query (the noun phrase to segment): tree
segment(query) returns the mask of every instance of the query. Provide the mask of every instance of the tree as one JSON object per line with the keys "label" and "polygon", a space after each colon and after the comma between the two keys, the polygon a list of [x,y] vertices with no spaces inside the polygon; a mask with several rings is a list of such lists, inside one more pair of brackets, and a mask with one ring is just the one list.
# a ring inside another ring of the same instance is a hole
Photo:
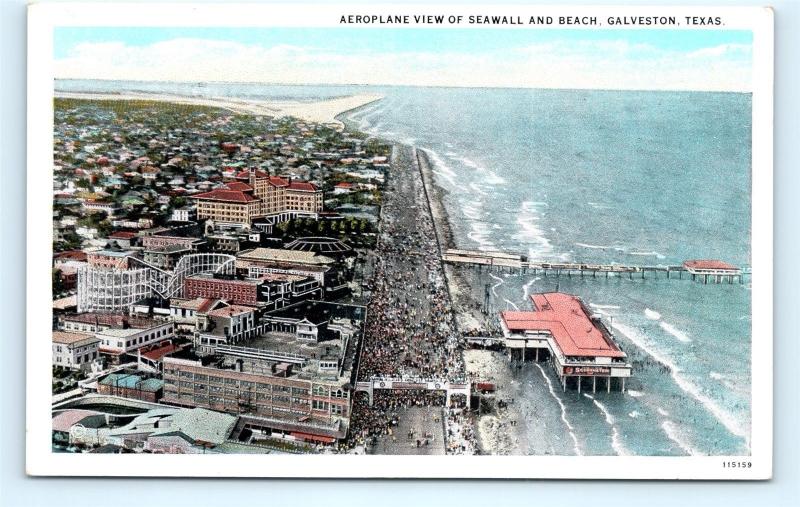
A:
{"label": "tree", "polygon": [[55,267],[52,271],[52,287],[53,293],[59,293],[63,290],[62,275],[62,271]]}

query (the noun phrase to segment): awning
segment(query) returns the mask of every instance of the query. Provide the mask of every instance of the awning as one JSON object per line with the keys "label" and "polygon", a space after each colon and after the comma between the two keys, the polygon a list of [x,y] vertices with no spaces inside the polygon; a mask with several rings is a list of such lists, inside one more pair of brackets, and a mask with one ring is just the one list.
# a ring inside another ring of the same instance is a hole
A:
{"label": "awning", "polygon": [[330,444],[335,442],[335,438],[331,437],[311,434],[299,432],[291,432],[290,435],[298,439],[316,441],[321,443]]}

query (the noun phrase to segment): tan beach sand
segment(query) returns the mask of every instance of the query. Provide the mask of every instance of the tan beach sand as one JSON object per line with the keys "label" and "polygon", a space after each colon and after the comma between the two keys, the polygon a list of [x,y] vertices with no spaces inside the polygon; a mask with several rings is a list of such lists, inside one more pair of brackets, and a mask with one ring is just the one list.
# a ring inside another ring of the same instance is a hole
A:
{"label": "tan beach sand", "polygon": [[343,128],[343,124],[335,118],[337,115],[383,98],[380,94],[361,94],[311,102],[285,101],[261,101],[219,97],[209,98],[162,94],[138,93],[98,93],[60,92],[56,91],[55,98],[62,98],[97,100],[146,100],[224,108],[236,113],[283,117],[291,116],[303,120],[311,122],[335,125],[339,128]]}

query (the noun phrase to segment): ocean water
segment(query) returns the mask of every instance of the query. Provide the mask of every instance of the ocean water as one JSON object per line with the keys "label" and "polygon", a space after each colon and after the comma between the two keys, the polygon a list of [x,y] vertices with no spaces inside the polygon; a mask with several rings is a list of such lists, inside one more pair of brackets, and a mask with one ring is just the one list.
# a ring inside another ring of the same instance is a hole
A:
{"label": "ocean water", "polygon": [[[689,258],[717,258],[742,266],[750,265],[751,98],[749,94],[555,90],[287,86],[57,81],[56,89],[75,91],[139,90],[209,96],[311,100],[367,91],[382,93],[385,99],[346,114],[346,119],[371,134],[425,149],[434,163],[437,182],[447,191],[446,204],[458,247],[526,253],[532,260],[600,263],[676,265]],[[527,275],[490,274],[478,283],[490,283],[494,309],[528,308],[527,294],[557,289],[576,294],[613,324],[615,336],[635,366],[627,394],[599,392],[592,397],[568,391],[563,393],[548,365],[526,365],[520,373],[520,383],[539,394],[537,407],[526,408],[534,425],[538,414],[562,414],[547,422],[559,453],[655,455],[745,455],[750,453],[750,369],[751,337],[751,293],[749,284],[717,285],[662,278],[558,278]]]}

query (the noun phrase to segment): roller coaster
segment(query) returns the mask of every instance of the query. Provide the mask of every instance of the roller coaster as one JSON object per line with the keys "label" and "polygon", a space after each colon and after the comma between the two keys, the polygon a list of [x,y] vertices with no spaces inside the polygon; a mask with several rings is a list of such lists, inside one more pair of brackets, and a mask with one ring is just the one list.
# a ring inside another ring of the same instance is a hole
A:
{"label": "roller coaster", "polygon": [[184,296],[184,280],[188,277],[205,273],[235,274],[235,256],[216,253],[195,253],[181,257],[173,270],[169,271],[135,257],[127,257],[129,269],[111,269],[102,267],[86,266],[78,269],[77,299],[78,311],[110,312],[127,310],[130,306],[143,299],[154,296],[166,299]]}

